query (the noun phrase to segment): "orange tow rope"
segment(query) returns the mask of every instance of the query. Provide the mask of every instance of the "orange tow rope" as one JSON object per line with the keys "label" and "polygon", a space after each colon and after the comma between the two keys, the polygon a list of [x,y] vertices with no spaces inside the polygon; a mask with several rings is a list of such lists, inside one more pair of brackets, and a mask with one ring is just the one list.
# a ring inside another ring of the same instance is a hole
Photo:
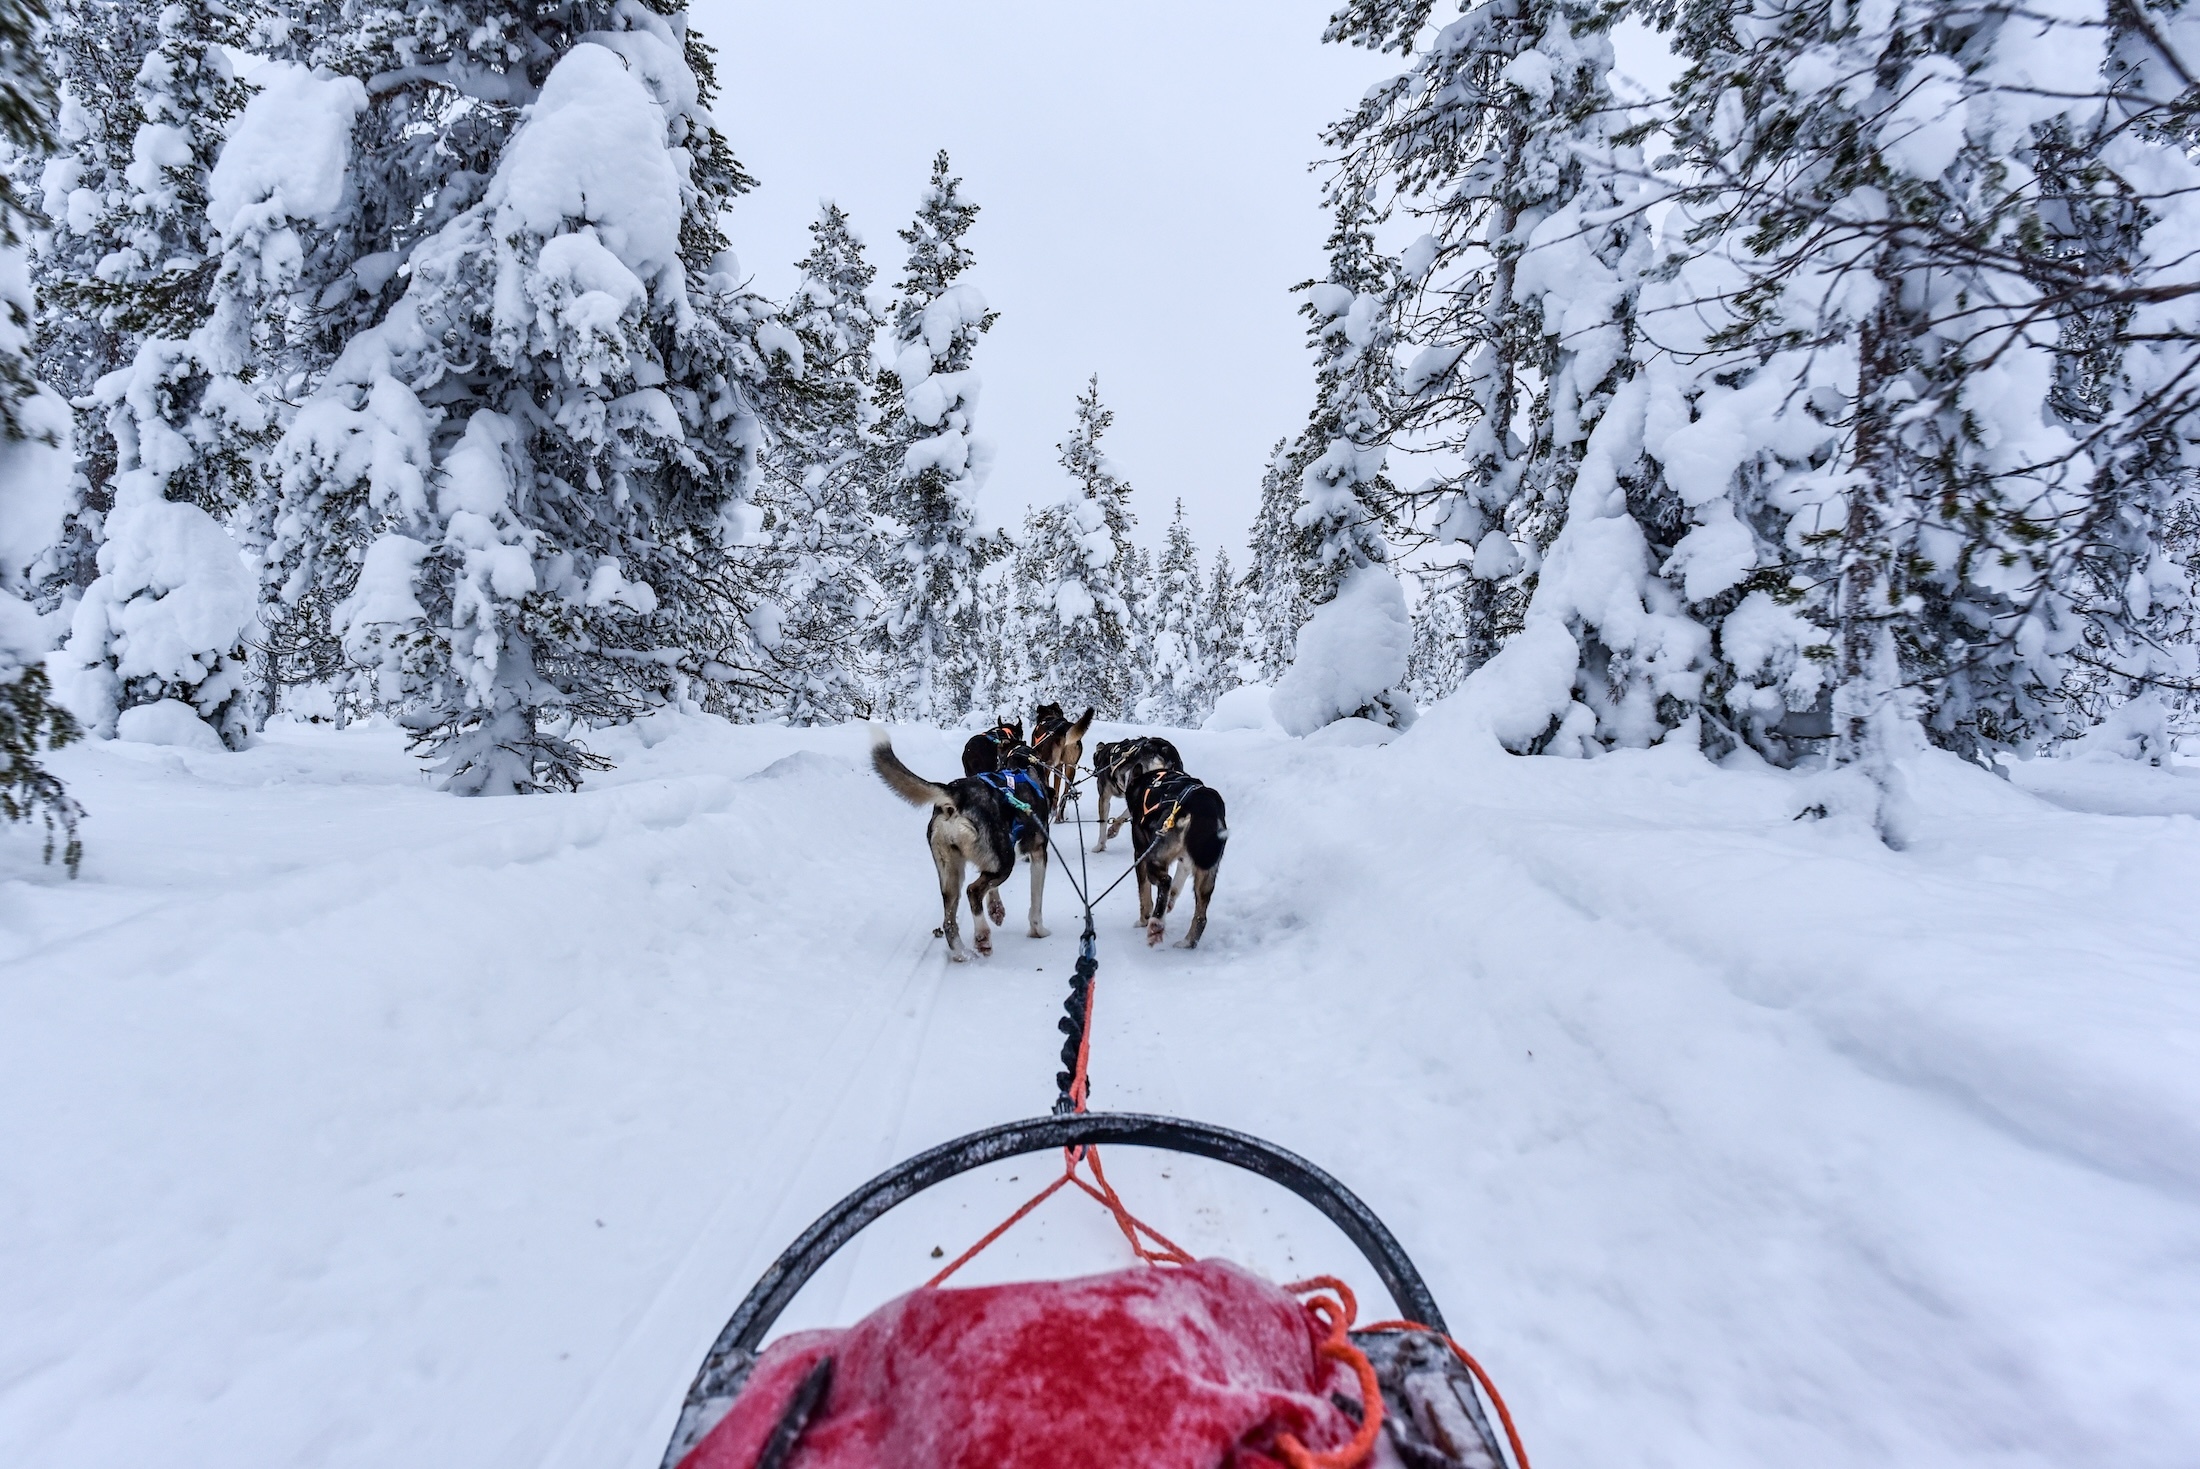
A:
{"label": "orange tow rope", "polygon": [[1351,1341],[1349,1335],[1356,1313],[1356,1299],[1348,1286],[1336,1277],[1320,1276],[1283,1287],[1290,1294],[1329,1290],[1337,1295],[1315,1295],[1305,1302],[1306,1308],[1328,1327],[1328,1337],[1316,1348],[1319,1357],[1346,1365],[1355,1372],[1361,1388],[1362,1412],[1358,1430],[1350,1442],[1338,1449],[1315,1454],[1289,1432],[1279,1435],[1276,1447],[1290,1469],[1353,1469],[1371,1454],[1382,1426],[1385,1408],[1378,1380],[1371,1362]]}

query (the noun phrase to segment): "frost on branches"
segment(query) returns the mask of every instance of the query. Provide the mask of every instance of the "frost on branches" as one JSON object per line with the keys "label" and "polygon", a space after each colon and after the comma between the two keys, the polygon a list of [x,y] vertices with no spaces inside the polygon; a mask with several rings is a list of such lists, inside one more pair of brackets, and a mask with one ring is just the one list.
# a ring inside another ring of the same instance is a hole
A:
{"label": "frost on branches", "polygon": [[[283,604],[323,596],[347,656],[373,679],[378,700],[398,709],[453,791],[472,794],[572,788],[598,761],[577,739],[583,727],[683,697],[713,703],[728,671],[756,662],[756,632],[726,569],[758,518],[747,502],[758,435],[750,388],[765,372],[754,339],[766,313],[738,288],[715,221],[739,175],[701,166],[721,153],[680,16],[622,4],[608,28],[576,36],[533,91],[523,68],[495,73],[507,100],[528,100],[527,115],[497,152],[479,198],[410,250],[408,285],[379,323],[354,337],[277,448],[281,484],[267,558]],[[460,85],[487,86],[452,59]]]}
{"label": "frost on branches", "polygon": [[980,291],[962,279],[975,260],[964,239],[979,209],[963,197],[944,150],[938,155],[917,217],[900,235],[909,250],[893,314],[889,367],[878,380],[883,444],[874,507],[892,520],[901,548],[881,566],[887,609],[878,644],[886,672],[886,711],[897,717],[952,723],[970,713],[978,679],[979,617],[974,593],[982,561],[975,523],[975,499],[990,459],[990,448],[972,432],[980,379],[972,366],[977,340],[995,320]]}

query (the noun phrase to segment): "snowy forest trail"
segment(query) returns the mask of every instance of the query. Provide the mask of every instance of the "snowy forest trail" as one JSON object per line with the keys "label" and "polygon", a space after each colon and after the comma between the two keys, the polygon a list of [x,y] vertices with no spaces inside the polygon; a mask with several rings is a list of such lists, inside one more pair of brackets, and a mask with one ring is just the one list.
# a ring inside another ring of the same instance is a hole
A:
{"label": "snowy forest trail", "polygon": [[[2200,1434],[2200,994],[2192,983],[2200,836],[2191,775],[2055,763],[2020,770],[2019,788],[1937,761],[1916,772],[1907,851],[1878,844],[1836,780],[1712,766],[1676,748],[1570,763],[1490,754],[1440,709],[1391,748],[1339,748],[1252,732],[1171,734],[1230,802],[1231,848],[1202,948],[1144,947],[1128,882],[1101,907],[1094,1105],[1176,1113],[1261,1134],[1333,1171],[1389,1221],[1514,1404],[1541,1466],[2185,1465]],[[891,1162],[966,1130],[1047,1110],[1078,923],[1071,884],[1052,874],[1046,941],[1006,925],[990,962],[945,963],[922,821],[863,768],[863,734],[660,718],[609,737],[618,766],[577,797],[465,803],[429,792],[388,732],[285,730],[240,757],[114,744],[63,752],[64,772],[96,815],[85,878],[71,885],[15,843],[0,890],[0,1461],[33,1469],[171,1462],[247,1465],[651,1466],[702,1347],[765,1264],[833,1199]],[[1185,1244],[1282,1276],[1334,1269],[1383,1300],[1342,1239],[1281,1190],[1213,1164],[1119,1149],[1107,1166],[1135,1209]],[[845,1321],[922,1279],[1034,1189],[1055,1164],[1029,1157],[925,1194],[867,1231],[794,1303],[784,1327]],[[1064,1196],[970,1266],[968,1281],[1109,1268],[1126,1254],[1104,1213]],[[900,729],[896,748],[921,773],[951,774],[961,736]],[[1089,866],[1104,887],[1131,857],[1123,839]]]}

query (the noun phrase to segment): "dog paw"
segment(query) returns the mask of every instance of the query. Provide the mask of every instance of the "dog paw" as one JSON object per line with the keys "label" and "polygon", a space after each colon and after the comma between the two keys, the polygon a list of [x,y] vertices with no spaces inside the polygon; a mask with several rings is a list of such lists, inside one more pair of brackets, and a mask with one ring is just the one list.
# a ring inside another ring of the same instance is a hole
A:
{"label": "dog paw", "polygon": [[1005,905],[996,888],[987,894],[987,904],[989,915],[995,924],[1005,923]]}
{"label": "dog paw", "polygon": [[1147,942],[1150,947],[1158,946],[1162,943],[1165,932],[1163,925],[1157,922],[1147,924]]}
{"label": "dog paw", "polygon": [[993,951],[993,947],[990,934],[976,936],[975,946],[979,954],[990,957]]}
{"label": "dog paw", "polygon": [[968,961],[970,955],[958,948],[950,951],[948,956],[951,962],[958,963],[964,963]]}
{"label": "dog paw", "polygon": [[1095,854],[1100,854],[1105,852],[1106,846],[1104,841],[1090,850]]}
{"label": "dog paw", "polygon": [[1034,923],[1029,927],[1029,937],[1036,939],[1043,939],[1051,936],[1051,930],[1042,924]]}
{"label": "dog paw", "polygon": [[1197,940],[1189,937],[1186,937],[1173,946],[1180,949],[1193,949],[1197,947]]}

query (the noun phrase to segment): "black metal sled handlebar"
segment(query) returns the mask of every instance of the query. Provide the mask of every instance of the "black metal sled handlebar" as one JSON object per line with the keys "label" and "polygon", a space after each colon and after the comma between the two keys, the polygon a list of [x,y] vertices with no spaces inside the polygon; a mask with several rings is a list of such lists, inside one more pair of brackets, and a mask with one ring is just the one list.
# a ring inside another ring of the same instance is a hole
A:
{"label": "black metal sled handlebar", "polygon": [[1303,1158],[1257,1137],[1203,1123],[1157,1115],[1082,1113],[1012,1123],[973,1133],[918,1154],[866,1183],[821,1216],[766,1271],[732,1315],[712,1348],[712,1361],[734,1350],[753,1352],[800,1289],[849,1239],[900,1203],[938,1183],[993,1162],[1052,1149],[1104,1144],[1146,1147],[1207,1158],[1245,1169],[1289,1189],[1339,1227],[1374,1269],[1401,1312],[1440,1333],[1446,1329],[1441,1313],[1416,1267],[1381,1220],[1339,1181]]}

